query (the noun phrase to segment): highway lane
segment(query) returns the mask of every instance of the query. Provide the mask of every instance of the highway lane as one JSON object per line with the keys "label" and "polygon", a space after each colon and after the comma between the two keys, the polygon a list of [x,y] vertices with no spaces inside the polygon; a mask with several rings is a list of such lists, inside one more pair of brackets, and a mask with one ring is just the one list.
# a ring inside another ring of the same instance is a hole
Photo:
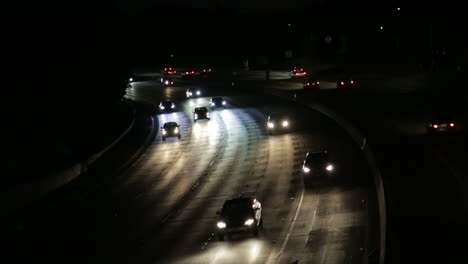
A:
{"label": "highway lane", "polygon": [[[293,261],[330,263],[339,262],[362,263],[364,256],[358,248],[366,246],[366,208],[362,201],[367,199],[368,175],[359,152],[350,139],[334,124],[315,113],[276,101],[252,96],[228,97],[230,104],[227,108],[213,111],[211,120],[193,123],[191,112],[196,105],[208,105],[208,97],[184,100],[184,91],[190,84],[163,89],[151,82],[135,83],[127,96],[156,105],[162,97],[174,99],[178,111],[156,115],[160,123],[175,121],[181,124],[182,139],[169,138],[163,143],[159,134],[138,161],[128,170],[111,178],[107,184],[90,190],[73,190],[76,195],[63,200],[64,194],[57,194],[27,219],[27,227],[18,246],[25,250],[32,249],[37,254],[30,258],[37,261],[60,262],[64,256],[68,262],[95,262],[110,261],[121,263],[286,263]],[[220,242],[213,237],[217,217],[216,212],[225,200],[240,195],[255,195],[264,205],[264,225],[258,238],[247,236],[234,236],[232,240]],[[301,163],[308,150],[329,149],[339,165],[336,175],[324,182],[304,181],[300,172]],[[265,132],[266,113],[279,109],[287,109],[298,114],[306,125],[291,133],[269,136]],[[80,196],[81,191],[88,195]],[[214,93],[222,94],[221,90]]]}

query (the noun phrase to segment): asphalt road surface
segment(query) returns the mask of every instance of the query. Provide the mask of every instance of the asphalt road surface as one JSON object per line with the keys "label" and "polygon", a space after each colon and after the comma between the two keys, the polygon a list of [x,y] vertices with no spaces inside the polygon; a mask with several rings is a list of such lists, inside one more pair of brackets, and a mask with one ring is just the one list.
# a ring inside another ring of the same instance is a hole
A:
{"label": "asphalt road surface", "polygon": [[[315,112],[271,98],[257,95],[227,95],[227,107],[211,111],[211,120],[192,121],[192,112],[195,106],[208,106],[210,97],[185,99],[185,88],[202,88],[203,95],[225,95],[222,89],[209,89],[200,84],[183,83],[167,88],[161,88],[158,82],[146,81],[134,83],[127,91],[127,97],[154,106],[154,118],[159,126],[168,121],[180,123],[182,138],[170,137],[163,142],[159,132],[143,154],[128,168],[120,172],[110,169],[118,164],[111,163],[99,170],[89,172],[86,179],[94,178],[103,184],[75,184],[53,194],[14,221],[17,227],[9,240],[10,251],[19,262],[78,263],[367,263],[369,222],[367,202],[372,185],[367,167],[360,150],[344,132],[332,122]],[[241,196],[255,196],[263,205],[263,225],[257,238],[247,234],[238,234],[225,241],[218,241],[215,236],[217,218],[216,211],[220,209],[225,200]],[[327,178],[304,177],[300,170],[306,152],[328,149],[337,169]],[[296,120],[291,132],[274,135],[266,134],[266,117],[271,111],[288,111]],[[176,111],[169,113],[157,113],[157,105],[161,99],[172,99],[176,105]]]}

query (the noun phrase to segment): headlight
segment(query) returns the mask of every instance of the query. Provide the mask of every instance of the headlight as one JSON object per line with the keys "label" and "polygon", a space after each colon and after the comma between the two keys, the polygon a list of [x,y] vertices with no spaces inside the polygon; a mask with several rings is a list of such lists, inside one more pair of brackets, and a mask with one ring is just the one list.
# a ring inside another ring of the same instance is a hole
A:
{"label": "headlight", "polygon": [[274,128],[274,123],[270,122],[268,122],[268,127],[270,128]]}
{"label": "headlight", "polygon": [[282,125],[283,127],[287,127],[289,125],[288,121],[283,121]]}
{"label": "headlight", "polygon": [[212,106],[214,106],[216,104],[212,102],[211,105]]}
{"label": "headlight", "polygon": [[248,225],[249,226],[253,224],[254,223],[254,219],[249,219],[245,221],[244,225]]}
{"label": "headlight", "polygon": [[223,222],[221,221],[217,223],[217,227],[221,229],[224,229],[226,226],[227,225]]}
{"label": "headlight", "polygon": [[197,91],[196,94],[199,95],[200,95],[200,91]]}
{"label": "headlight", "polygon": [[167,86],[169,83],[169,81],[166,80],[165,83]]}
{"label": "headlight", "polygon": [[209,118],[210,117],[210,113],[208,112],[207,111],[206,116]]}
{"label": "headlight", "polygon": [[196,114],[194,114],[194,118],[197,119],[198,117],[198,115]]}
{"label": "headlight", "polygon": [[175,108],[175,105],[173,104],[172,103],[171,108]]}
{"label": "headlight", "polygon": [[221,103],[224,105],[227,103],[224,101]]}
{"label": "headlight", "polygon": [[165,135],[167,133],[165,129],[163,129],[162,134]]}
{"label": "headlight", "polygon": [[165,107],[161,105],[160,104],[160,109],[163,110],[165,109]]}
{"label": "headlight", "polygon": [[303,171],[306,173],[310,172],[310,168],[306,167],[303,167]]}
{"label": "headlight", "polygon": [[332,171],[334,169],[333,165],[329,164],[326,166],[326,170],[328,171]]}
{"label": "headlight", "polygon": [[179,132],[178,128],[175,128],[174,131],[174,133],[178,133]]}
{"label": "headlight", "polygon": [[129,81],[132,82],[133,82],[133,78],[129,78]]}

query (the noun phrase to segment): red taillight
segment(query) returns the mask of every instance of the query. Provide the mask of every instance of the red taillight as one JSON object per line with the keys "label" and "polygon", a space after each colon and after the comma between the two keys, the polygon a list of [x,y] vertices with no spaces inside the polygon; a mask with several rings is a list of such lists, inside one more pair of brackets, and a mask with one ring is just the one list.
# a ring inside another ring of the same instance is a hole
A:
{"label": "red taillight", "polygon": [[307,72],[304,72],[304,74],[307,74]]}
{"label": "red taillight", "polygon": [[306,83],[306,86],[310,86],[310,83]]}
{"label": "red taillight", "polygon": [[318,80],[316,83],[317,85],[321,83],[319,82]]}
{"label": "red taillight", "polygon": [[192,71],[191,74],[192,72],[192,74],[196,72]]}
{"label": "red taillight", "polygon": [[212,70],[213,69],[209,69],[207,70],[211,72]]}
{"label": "red taillight", "polygon": [[300,71],[304,71],[303,67],[302,69],[301,67]]}
{"label": "red taillight", "polygon": [[343,80],[342,82],[340,82],[341,85],[345,85],[344,84]]}
{"label": "red taillight", "polygon": [[437,129],[438,127],[437,123],[436,125],[435,123],[433,126],[434,129]]}
{"label": "red taillight", "polygon": [[455,125],[455,123],[450,123],[450,125],[449,123],[450,127],[454,127]]}
{"label": "red taillight", "polygon": [[204,69],[203,72],[206,72],[206,69]]}
{"label": "red taillight", "polygon": [[297,72],[297,70],[295,69],[293,69],[293,72]]}
{"label": "red taillight", "polygon": [[349,82],[352,84],[354,84],[354,81],[352,80]]}
{"label": "red taillight", "polygon": [[164,71],[167,71],[167,68],[165,66]]}
{"label": "red taillight", "polygon": [[177,73],[176,69],[175,71],[174,69],[174,73]]}

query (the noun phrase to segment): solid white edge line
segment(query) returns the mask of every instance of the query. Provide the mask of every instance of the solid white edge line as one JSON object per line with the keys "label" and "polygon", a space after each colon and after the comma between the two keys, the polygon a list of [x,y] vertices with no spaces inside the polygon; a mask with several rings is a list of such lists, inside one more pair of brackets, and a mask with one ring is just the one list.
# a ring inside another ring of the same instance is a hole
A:
{"label": "solid white edge line", "polygon": [[[297,218],[301,207],[302,205],[304,194],[304,188],[302,188],[301,197],[298,205],[296,209],[295,215],[292,220],[288,230],[288,232],[278,253],[276,257],[277,259],[275,263],[279,263],[282,253],[285,248],[290,236],[292,229],[293,229]],[[268,259],[266,263],[268,264],[272,263],[272,255],[274,254],[271,254]]]}

